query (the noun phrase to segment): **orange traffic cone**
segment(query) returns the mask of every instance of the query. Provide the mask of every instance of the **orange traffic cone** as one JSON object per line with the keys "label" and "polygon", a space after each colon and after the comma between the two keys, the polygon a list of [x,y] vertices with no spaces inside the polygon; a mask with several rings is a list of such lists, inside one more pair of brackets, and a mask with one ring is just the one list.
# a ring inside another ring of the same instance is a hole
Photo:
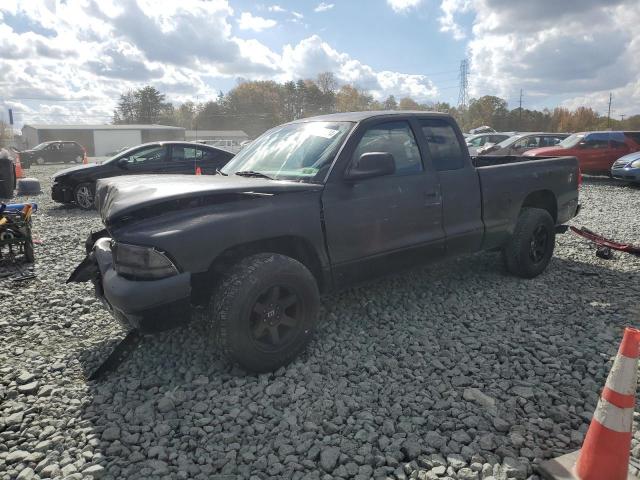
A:
{"label": "orange traffic cone", "polygon": [[195,175],[202,175],[201,167],[197,166],[195,171]]}
{"label": "orange traffic cone", "polygon": [[24,172],[21,163],[19,155],[17,156],[16,157],[15,166],[15,170],[16,178],[24,178]]}
{"label": "orange traffic cone", "polygon": [[631,477],[628,472],[637,379],[638,358],[640,353],[640,330],[626,327],[622,342],[595,411],[581,450],[540,464],[540,472],[544,478],[550,479],[609,480],[626,480]]}

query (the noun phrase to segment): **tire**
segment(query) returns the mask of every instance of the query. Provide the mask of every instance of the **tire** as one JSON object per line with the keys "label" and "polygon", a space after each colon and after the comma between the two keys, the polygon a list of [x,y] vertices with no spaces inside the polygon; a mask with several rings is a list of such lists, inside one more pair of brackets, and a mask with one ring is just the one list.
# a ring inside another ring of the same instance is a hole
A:
{"label": "tire", "polygon": [[550,214],[545,209],[531,208],[524,208],[520,214],[512,237],[504,248],[502,253],[504,262],[507,269],[511,274],[524,278],[533,278],[539,275],[545,270],[551,259],[555,246],[555,224]]}
{"label": "tire", "polygon": [[18,180],[17,191],[18,189],[18,195],[36,195],[41,193],[41,189],[40,182],[35,178],[23,178]]}
{"label": "tire", "polygon": [[39,157],[36,159],[36,163],[39,165],[44,165],[45,163],[45,159],[43,157]]}
{"label": "tire", "polygon": [[95,190],[95,185],[91,183],[80,183],[74,190],[74,200],[76,205],[80,208],[84,210],[90,210],[94,208]]}
{"label": "tire", "polygon": [[211,298],[208,315],[210,329],[224,355],[247,370],[258,373],[274,371],[292,361],[308,344],[312,337],[317,320],[319,305],[319,293],[317,284],[312,274],[303,264],[292,258],[275,253],[262,253],[245,258],[229,269]]}

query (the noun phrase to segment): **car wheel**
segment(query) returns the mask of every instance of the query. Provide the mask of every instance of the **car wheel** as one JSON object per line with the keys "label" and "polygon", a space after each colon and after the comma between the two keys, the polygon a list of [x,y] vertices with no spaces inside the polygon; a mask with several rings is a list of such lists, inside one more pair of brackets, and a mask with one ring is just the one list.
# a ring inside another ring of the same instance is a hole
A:
{"label": "car wheel", "polygon": [[39,165],[43,165],[45,162],[44,158],[42,157],[40,157],[36,159],[36,163]]}
{"label": "car wheel", "polygon": [[93,208],[94,204],[94,200],[95,188],[93,184],[89,183],[81,183],[75,188],[74,193],[74,197],[76,205],[82,209],[89,210]]}
{"label": "car wheel", "polygon": [[303,350],[312,338],[317,319],[319,304],[319,291],[314,277],[303,264],[292,258],[279,254],[265,253],[248,257],[231,267],[212,296],[208,315],[210,328],[224,354],[247,370],[255,372],[273,371],[287,364]]}
{"label": "car wheel", "polygon": [[503,259],[508,272],[523,278],[534,278],[545,270],[553,254],[555,246],[555,226],[551,215],[545,209],[531,208],[524,208],[520,214],[512,237],[503,250]]}

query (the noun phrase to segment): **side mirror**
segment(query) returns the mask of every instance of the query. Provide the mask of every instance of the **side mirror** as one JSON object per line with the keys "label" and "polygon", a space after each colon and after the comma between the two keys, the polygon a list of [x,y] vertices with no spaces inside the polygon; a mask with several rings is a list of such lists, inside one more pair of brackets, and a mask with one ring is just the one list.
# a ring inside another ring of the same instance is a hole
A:
{"label": "side mirror", "polygon": [[119,167],[123,169],[128,169],[128,162],[127,158],[122,158],[117,161],[118,168]]}
{"label": "side mirror", "polygon": [[344,178],[352,181],[358,180],[382,176],[389,175],[395,173],[395,162],[392,154],[385,152],[370,152],[362,154],[359,158],[358,161],[351,165]]}

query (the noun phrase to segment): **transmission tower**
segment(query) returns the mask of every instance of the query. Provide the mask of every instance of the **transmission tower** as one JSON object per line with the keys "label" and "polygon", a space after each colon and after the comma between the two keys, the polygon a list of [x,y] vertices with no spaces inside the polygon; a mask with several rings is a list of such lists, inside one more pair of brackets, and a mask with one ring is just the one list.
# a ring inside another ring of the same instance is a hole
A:
{"label": "transmission tower", "polygon": [[469,63],[467,59],[463,59],[460,64],[460,82],[458,102],[458,108],[466,108],[468,105],[469,96],[468,91],[468,83],[469,67]]}

